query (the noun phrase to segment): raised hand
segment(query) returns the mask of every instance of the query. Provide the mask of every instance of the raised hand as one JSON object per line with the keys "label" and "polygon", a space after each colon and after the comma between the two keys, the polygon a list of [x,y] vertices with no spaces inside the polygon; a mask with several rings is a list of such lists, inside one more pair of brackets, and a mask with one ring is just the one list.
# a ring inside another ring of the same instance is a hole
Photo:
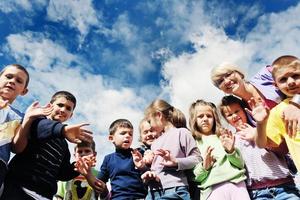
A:
{"label": "raised hand", "polygon": [[261,123],[265,122],[265,120],[267,120],[269,114],[269,110],[264,104],[262,101],[254,101],[256,100],[252,97],[248,102],[249,107],[250,105],[251,110],[245,108],[246,112],[253,116],[253,117],[258,124]]}
{"label": "raised hand", "polygon": [[51,104],[47,104],[44,106],[40,106],[38,101],[35,101],[28,107],[25,113],[24,120],[31,120],[37,117],[43,116],[47,116],[50,115],[53,110],[53,106]]}
{"label": "raised hand", "polygon": [[75,169],[73,170],[77,171],[84,176],[87,176],[91,169],[91,168],[95,166],[96,162],[96,157],[93,155],[87,155],[89,156],[84,156],[77,159],[75,165]]}
{"label": "raised hand", "polygon": [[86,123],[81,123],[83,124],[69,125],[64,127],[64,135],[67,140],[73,143],[81,143],[81,141],[83,141],[92,142],[93,136],[92,137],[92,132],[88,130],[83,128],[85,126],[90,125]]}
{"label": "raised hand", "polygon": [[300,130],[300,110],[297,106],[290,104],[289,105],[285,107],[282,113],[282,119],[284,120],[285,124],[286,131],[289,136],[293,138],[296,136],[297,132],[299,132]]}
{"label": "raised hand", "polygon": [[251,142],[255,140],[256,128],[255,128],[250,125],[246,123],[244,123],[240,125],[238,129],[239,129],[238,135],[239,135],[241,139]]}
{"label": "raised hand", "polygon": [[2,109],[8,105],[9,103],[9,101],[8,100],[4,100],[0,99],[0,109]]}
{"label": "raised hand", "polygon": [[144,155],[143,160],[145,164],[149,166],[150,165],[151,166],[153,160],[155,155],[153,151],[151,150],[146,150],[144,153]]}
{"label": "raised hand", "polygon": [[94,183],[94,188],[96,191],[96,192],[101,194],[101,196],[106,197],[108,193],[108,190],[106,184],[102,181],[98,179],[96,179]]}
{"label": "raised hand", "polygon": [[161,164],[167,167],[177,167],[178,165],[176,158],[172,157],[169,150],[159,149],[157,151],[156,149],[155,155],[161,156],[163,158],[163,162],[162,160]]}
{"label": "raised hand", "polygon": [[156,172],[151,171],[147,171],[143,174],[142,174],[141,178],[143,181],[143,182],[147,184],[149,181],[153,181],[160,182],[160,181],[159,177],[154,173]]}
{"label": "raised hand", "polygon": [[220,135],[220,139],[222,144],[224,148],[227,153],[233,153],[235,149],[234,147],[235,139],[235,138],[231,131],[230,131],[226,129],[228,131],[222,131],[224,132]]}
{"label": "raised hand", "polygon": [[214,157],[212,156],[212,152],[214,149],[213,147],[209,146],[206,151],[203,157],[203,166],[205,170],[209,170],[213,165],[216,161]]}
{"label": "raised hand", "polygon": [[132,153],[133,161],[134,163],[136,168],[141,169],[145,167],[145,163],[144,163],[142,154],[136,149],[134,149],[133,151],[132,149],[131,155]]}

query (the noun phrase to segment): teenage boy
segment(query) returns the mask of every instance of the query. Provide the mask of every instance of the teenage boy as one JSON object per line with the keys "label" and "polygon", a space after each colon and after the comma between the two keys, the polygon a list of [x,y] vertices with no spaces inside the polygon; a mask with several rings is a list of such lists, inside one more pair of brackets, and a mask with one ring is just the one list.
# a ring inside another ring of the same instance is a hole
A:
{"label": "teenage boy", "polygon": [[[91,139],[91,132],[81,127],[87,124],[69,125],[61,124],[71,118],[76,104],[76,99],[71,93],[64,91],[59,91],[53,95],[50,102],[53,107],[51,114],[46,117],[41,117],[29,122],[25,120],[22,123],[22,127],[26,134],[20,134],[24,139],[20,140],[23,144],[24,150],[14,156],[9,164],[8,172],[6,177],[4,191],[1,200],[6,199],[6,200],[19,199],[25,200],[40,199],[52,199],[57,189],[57,180],[61,180],[66,181],[74,178],[80,174],[74,170],[74,164],[70,164],[70,154],[67,143],[64,137],[71,141],[87,140]],[[31,124],[29,130],[27,125],[27,124]]]}

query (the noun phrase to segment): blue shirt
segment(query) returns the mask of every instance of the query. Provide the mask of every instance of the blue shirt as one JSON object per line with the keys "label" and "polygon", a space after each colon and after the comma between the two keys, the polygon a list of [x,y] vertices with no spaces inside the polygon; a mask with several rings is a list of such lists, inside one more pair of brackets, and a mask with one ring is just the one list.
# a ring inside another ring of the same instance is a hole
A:
{"label": "blue shirt", "polygon": [[134,199],[145,198],[147,191],[141,179],[141,173],[135,167],[131,153],[131,149],[121,150],[117,149],[116,152],[106,155],[101,166],[100,171],[97,178],[107,183],[109,179],[110,181],[112,190],[111,193],[111,198],[120,200],[122,199],[127,200]]}

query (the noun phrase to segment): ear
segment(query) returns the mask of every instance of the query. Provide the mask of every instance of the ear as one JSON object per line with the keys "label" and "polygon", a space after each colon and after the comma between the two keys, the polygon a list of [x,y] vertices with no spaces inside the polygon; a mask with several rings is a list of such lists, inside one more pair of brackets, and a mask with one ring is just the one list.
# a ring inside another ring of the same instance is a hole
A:
{"label": "ear", "polygon": [[29,89],[25,88],[20,95],[23,96],[26,94],[27,94],[28,90]]}
{"label": "ear", "polygon": [[114,137],[112,136],[114,135],[109,135],[108,137],[109,141],[113,142]]}

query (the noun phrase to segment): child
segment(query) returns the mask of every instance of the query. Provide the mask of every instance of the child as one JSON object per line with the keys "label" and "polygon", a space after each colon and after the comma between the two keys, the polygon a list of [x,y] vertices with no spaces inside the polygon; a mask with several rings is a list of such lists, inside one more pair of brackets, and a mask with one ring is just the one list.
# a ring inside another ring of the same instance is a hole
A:
{"label": "child", "polygon": [[271,198],[278,199],[299,199],[300,194],[289,171],[287,164],[283,156],[279,157],[271,151],[265,149],[261,149],[256,146],[254,141],[254,137],[256,133],[256,129],[248,119],[246,112],[243,108],[245,102],[231,95],[223,97],[220,106],[220,110],[222,115],[230,125],[237,129],[236,138],[236,146],[241,152],[247,167],[248,177],[247,184],[248,190],[253,199]]}
{"label": "child", "polygon": [[246,178],[245,174],[244,163],[239,150],[234,147],[234,136],[228,132],[219,136],[220,126],[220,121],[214,104],[202,100],[198,100],[192,104],[190,108],[190,125],[193,135],[196,139],[200,152],[204,152],[203,161],[198,164],[194,169],[195,181],[200,183],[201,193],[200,199],[205,200],[207,199],[212,200],[228,199],[237,200],[244,199],[242,200],[250,199],[246,187],[245,182]]}
{"label": "child", "polygon": [[7,163],[10,157],[11,145],[12,138],[14,137],[15,133],[21,122],[23,115],[16,109],[11,106],[18,95],[24,96],[27,92],[27,88],[29,81],[29,75],[27,71],[23,66],[17,64],[13,64],[5,67],[0,73],[0,110],[1,114],[0,123],[0,131],[1,129],[0,138],[0,197],[1,193],[2,184],[4,180],[7,170]]}
{"label": "child", "polygon": [[[80,175],[79,176],[67,182],[58,181],[58,190],[55,196],[55,200],[80,200],[78,199],[87,200],[96,200],[98,196],[93,190],[91,186],[90,187],[88,183],[84,176]],[[74,156],[76,160],[77,160],[85,156],[96,156],[95,146],[95,142],[94,141],[90,142],[86,142],[84,141],[76,145],[74,151],[75,151]],[[92,169],[93,174],[96,176],[98,172],[96,170]]]}
{"label": "child", "polygon": [[[154,100],[148,107],[145,112],[146,119],[150,122],[151,129],[162,135],[151,144],[151,149],[155,154],[151,167],[151,171],[147,171],[143,175],[144,180],[149,182],[149,191],[146,200],[159,199],[190,199],[188,188],[188,179],[185,173],[185,170],[192,169],[200,160],[200,153],[193,138],[190,133],[186,128],[186,121],[183,113],[163,100]],[[155,184],[154,180],[159,180],[160,184]],[[160,185],[160,187],[156,186]]]}
{"label": "child", "polygon": [[92,175],[90,169],[88,174],[86,174],[87,179],[90,185],[98,191],[100,191],[100,197],[104,198],[108,196],[107,188],[102,184],[110,180],[111,188],[111,199],[144,199],[146,195],[146,190],[141,179],[141,175],[139,171],[135,167],[132,156],[131,151],[132,151],[131,147],[133,136],[133,127],[130,121],[126,119],[118,119],[111,124],[109,128],[109,135],[108,139],[113,143],[116,149],[116,152],[106,155],[101,166],[97,179]]}
{"label": "child", "polygon": [[143,119],[140,123],[139,127],[140,137],[140,142],[142,143],[140,148],[139,148],[142,154],[144,154],[144,152],[151,149],[151,145],[153,142],[158,136],[158,135],[155,131],[151,130],[151,127],[149,122],[145,119]]}
{"label": "child", "polygon": [[[25,142],[25,150],[14,156],[9,164],[9,168],[5,182],[5,186],[2,198],[7,200],[16,199],[51,199],[56,192],[57,188],[57,180],[62,180],[67,181],[79,175],[78,172],[73,171],[74,165],[70,163],[70,155],[67,142],[63,137],[64,136],[71,140],[76,140],[76,137],[80,139],[90,139],[91,137],[90,132],[82,128],[83,124],[67,126],[61,123],[69,119],[72,115],[76,104],[76,99],[71,93],[64,91],[59,91],[53,95],[50,102],[53,106],[53,109],[50,115],[45,118],[38,118],[33,121],[29,131],[30,135],[23,134]],[[24,125],[24,130],[26,129],[27,125]]]}
{"label": "child", "polygon": [[299,172],[300,169],[300,139],[299,124],[295,123],[288,123],[288,129],[290,130],[294,129],[297,130],[297,134],[293,136],[289,136],[285,128],[285,124],[282,118],[282,113],[285,108],[290,104],[297,105],[299,108],[299,101],[294,101],[298,99],[291,99],[295,96],[300,93],[300,60],[295,58],[294,56],[281,56],[274,61],[272,65],[273,67],[272,75],[274,79],[276,87],[288,97],[270,111],[269,118],[267,112],[263,105],[257,104],[252,100],[251,107],[253,108],[251,113],[254,117],[258,118],[257,122],[261,126],[257,128],[256,143],[258,147],[264,148],[270,146],[268,138],[277,145],[279,145],[283,142],[286,141],[289,151],[294,162]]}

